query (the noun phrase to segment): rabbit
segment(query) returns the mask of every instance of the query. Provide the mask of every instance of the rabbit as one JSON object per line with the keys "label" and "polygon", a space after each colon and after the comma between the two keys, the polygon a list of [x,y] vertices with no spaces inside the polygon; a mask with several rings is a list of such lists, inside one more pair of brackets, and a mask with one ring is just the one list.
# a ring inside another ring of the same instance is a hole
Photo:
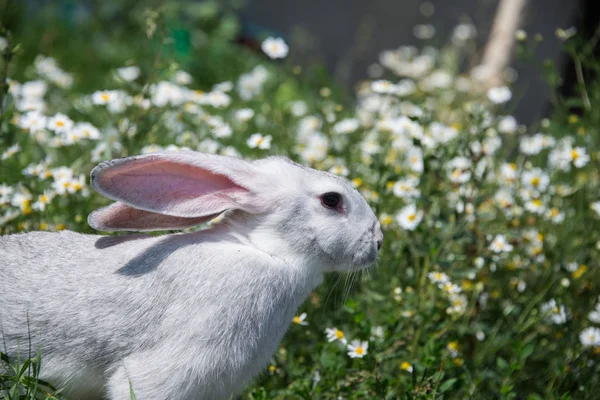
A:
{"label": "rabbit", "polygon": [[240,392],[269,362],[299,307],[328,271],[358,271],[374,264],[383,239],[380,223],[364,198],[343,178],[294,163],[287,158],[275,156],[253,161],[189,151],[167,151],[106,161],[91,170],[91,184],[96,191],[116,202],[89,214],[88,225],[99,231],[134,231],[179,230],[207,222],[221,215],[222,220],[201,231],[154,236],[141,233],[118,236],[89,235],[68,231],[15,234],[0,237],[0,343],[11,358],[25,355],[28,347],[42,354],[41,378],[62,389],[68,399],[129,399],[131,391],[141,400],[184,399],[227,399]]}

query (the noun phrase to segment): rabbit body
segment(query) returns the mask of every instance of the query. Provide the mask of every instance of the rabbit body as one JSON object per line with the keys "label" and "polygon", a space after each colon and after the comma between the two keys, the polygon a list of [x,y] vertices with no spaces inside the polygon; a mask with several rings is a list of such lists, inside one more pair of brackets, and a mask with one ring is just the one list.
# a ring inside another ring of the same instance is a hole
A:
{"label": "rabbit body", "polygon": [[[128,399],[130,394],[129,381],[138,399],[221,399],[237,392],[268,363],[300,303],[322,279],[322,273],[297,265],[290,265],[255,248],[243,244],[233,235],[228,235],[221,226],[210,230],[187,234],[160,236],[137,235],[116,237],[85,235],[66,231],[58,233],[37,232],[0,237],[0,259],[4,262],[0,272],[0,319],[2,335],[10,357],[26,354],[30,339],[33,352],[39,347],[42,355],[42,378],[58,385],[67,384],[66,393],[74,398],[92,398],[106,389],[111,399]],[[55,258],[55,252],[61,252],[61,259]],[[229,263],[221,263],[225,254]]]}
{"label": "rabbit body", "polygon": [[37,232],[0,237],[0,342],[11,357],[27,355],[29,349],[42,353],[41,378],[65,389],[69,398],[91,399],[104,395],[113,400],[129,399],[131,387],[139,400],[188,399],[225,399],[236,393],[269,362],[300,304],[322,280],[324,272],[358,270],[373,264],[383,239],[380,224],[364,198],[343,178],[304,167],[278,156],[250,162],[235,158],[184,151],[156,153],[103,162],[91,172],[92,187],[116,202],[89,215],[88,222],[98,230],[146,231],[188,228],[211,220],[225,212],[223,220],[209,229],[191,233],[156,236],[143,235],[113,236],[84,235],[72,232]]}

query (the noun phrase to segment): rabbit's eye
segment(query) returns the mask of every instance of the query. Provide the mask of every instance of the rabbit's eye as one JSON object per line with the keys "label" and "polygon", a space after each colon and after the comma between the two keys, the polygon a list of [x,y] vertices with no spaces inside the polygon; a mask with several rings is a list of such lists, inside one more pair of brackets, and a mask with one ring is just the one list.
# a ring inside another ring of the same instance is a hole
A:
{"label": "rabbit's eye", "polygon": [[321,201],[324,206],[328,208],[332,208],[333,209],[338,208],[341,202],[341,195],[337,193],[333,192],[329,192],[331,193],[325,193],[325,194],[321,196]]}

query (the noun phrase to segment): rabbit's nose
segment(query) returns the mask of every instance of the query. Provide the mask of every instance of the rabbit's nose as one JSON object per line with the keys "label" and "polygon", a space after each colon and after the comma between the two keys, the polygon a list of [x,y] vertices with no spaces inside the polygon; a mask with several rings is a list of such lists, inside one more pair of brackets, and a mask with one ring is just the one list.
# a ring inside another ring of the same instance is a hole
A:
{"label": "rabbit's nose", "polygon": [[376,229],[375,237],[374,238],[376,241],[377,245],[377,249],[380,250],[383,244],[383,240],[384,236],[382,231],[380,227],[378,226]]}

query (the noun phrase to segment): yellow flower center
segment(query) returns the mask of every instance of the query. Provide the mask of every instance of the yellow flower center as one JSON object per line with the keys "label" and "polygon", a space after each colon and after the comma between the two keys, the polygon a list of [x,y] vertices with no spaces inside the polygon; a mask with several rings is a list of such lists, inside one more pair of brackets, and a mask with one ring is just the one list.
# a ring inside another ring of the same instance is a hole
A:
{"label": "yellow flower center", "polygon": [[416,219],[416,214],[411,214],[408,216],[408,220],[412,222]]}
{"label": "yellow flower center", "polygon": [[557,217],[560,213],[558,209],[556,208],[552,208],[551,211],[551,216],[553,217]]}
{"label": "yellow flower center", "polygon": [[573,149],[571,152],[571,156],[573,160],[577,159],[579,156],[579,154],[576,149]]}
{"label": "yellow flower center", "polygon": [[109,100],[109,95],[105,93],[101,95],[101,99],[106,102]]}
{"label": "yellow flower center", "polygon": [[39,201],[43,203],[47,203],[49,200],[47,195],[44,194],[40,196]]}
{"label": "yellow flower center", "polygon": [[411,368],[411,364],[405,361],[406,362],[402,362],[400,368],[403,370],[409,370]]}
{"label": "yellow flower center", "polygon": [[539,199],[535,199],[531,202],[537,207],[543,206],[542,205],[542,201]]}
{"label": "yellow flower center", "polygon": [[256,145],[261,145],[264,141],[264,139],[262,138],[258,138],[256,143],[258,144]]}
{"label": "yellow flower center", "polygon": [[536,187],[540,184],[540,180],[539,177],[533,177],[531,180],[531,184]]}
{"label": "yellow flower center", "polygon": [[295,316],[293,319],[293,322],[297,324],[300,324],[301,320],[299,316]]}
{"label": "yellow flower center", "polygon": [[355,350],[355,352],[359,355],[363,355],[364,353],[364,349],[361,347],[357,347]]}
{"label": "yellow flower center", "polygon": [[510,163],[509,166],[513,171],[517,171],[516,170],[517,167],[515,163]]}
{"label": "yellow flower center", "polygon": [[65,125],[64,121],[57,121],[56,124],[56,126],[61,127],[63,127]]}
{"label": "yellow flower center", "polygon": [[344,336],[343,332],[339,330],[336,330],[335,335],[337,339],[342,339]]}

